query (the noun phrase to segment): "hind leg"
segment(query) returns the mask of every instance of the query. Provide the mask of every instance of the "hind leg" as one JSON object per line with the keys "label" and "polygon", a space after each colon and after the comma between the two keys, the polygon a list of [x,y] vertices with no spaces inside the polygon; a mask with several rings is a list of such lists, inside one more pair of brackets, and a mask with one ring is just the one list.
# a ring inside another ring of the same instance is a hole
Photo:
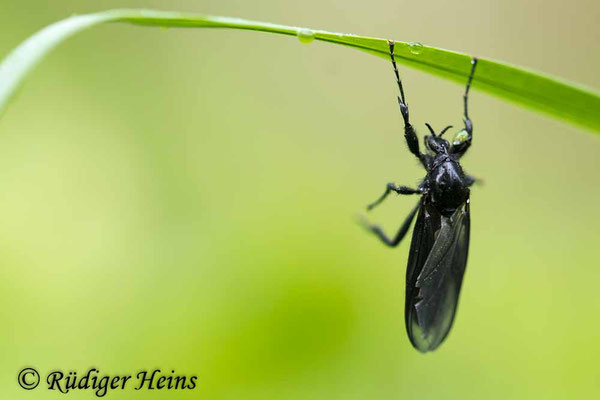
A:
{"label": "hind leg", "polygon": [[405,236],[409,229],[413,219],[420,207],[421,203],[419,202],[406,218],[396,234],[393,238],[389,238],[383,231],[379,226],[371,224],[363,220],[361,223],[364,227],[372,232],[385,244],[390,247],[396,247],[402,240]]}

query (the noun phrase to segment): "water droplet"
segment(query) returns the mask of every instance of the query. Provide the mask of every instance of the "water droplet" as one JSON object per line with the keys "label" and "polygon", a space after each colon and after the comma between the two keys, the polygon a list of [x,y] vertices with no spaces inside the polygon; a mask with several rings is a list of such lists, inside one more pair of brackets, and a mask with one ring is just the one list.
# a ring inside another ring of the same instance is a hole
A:
{"label": "water droplet", "polygon": [[423,45],[421,43],[417,42],[410,42],[409,45],[410,52],[415,55],[417,55],[421,53],[423,49]]}
{"label": "water droplet", "polygon": [[305,28],[302,28],[298,30],[297,34],[299,41],[306,44],[312,42],[315,38],[315,32],[309,29]]}

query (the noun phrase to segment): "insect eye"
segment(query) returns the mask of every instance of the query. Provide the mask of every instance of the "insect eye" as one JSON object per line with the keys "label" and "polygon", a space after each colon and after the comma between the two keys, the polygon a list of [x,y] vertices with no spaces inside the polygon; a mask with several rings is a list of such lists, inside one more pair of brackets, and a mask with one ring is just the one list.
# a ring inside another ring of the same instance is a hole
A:
{"label": "insect eye", "polygon": [[469,136],[466,130],[463,129],[456,134],[453,140],[453,145],[455,146],[459,145],[463,143],[467,140]]}
{"label": "insect eye", "polygon": [[430,144],[430,137],[426,136],[424,138],[424,143],[427,150],[432,150]]}

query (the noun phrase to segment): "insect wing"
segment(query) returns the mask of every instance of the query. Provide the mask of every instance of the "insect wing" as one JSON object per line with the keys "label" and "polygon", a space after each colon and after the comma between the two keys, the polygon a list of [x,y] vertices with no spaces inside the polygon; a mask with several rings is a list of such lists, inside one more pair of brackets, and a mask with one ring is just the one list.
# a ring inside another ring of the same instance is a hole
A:
{"label": "insect wing", "polygon": [[412,331],[419,331],[415,306],[418,301],[419,288],[416,285],[417,279],[421,272],[429,254],[434,244],[434,235],[436,228],[440,223],[440,216],[433,207],[422,202],[414,228],[411,243],[406,273],[405,323],[408,335],[411,342],[415,348],[419,349],[419,345],[413,338],[417,335]]}
{"label": "insect wing", "polygon": [[469,206],[468,202],[460,207],[449,217],[441,216],[431,209],[423,207],[424,211],[422,221],[417,220],[411,246],[411,255],[407,272],[407,291],[406,320],[409,337],[414,347],[422,352],[435,350],[446,337],[452,325],[456,311],[460,289],[465,270],[468,252],[470,224]]}

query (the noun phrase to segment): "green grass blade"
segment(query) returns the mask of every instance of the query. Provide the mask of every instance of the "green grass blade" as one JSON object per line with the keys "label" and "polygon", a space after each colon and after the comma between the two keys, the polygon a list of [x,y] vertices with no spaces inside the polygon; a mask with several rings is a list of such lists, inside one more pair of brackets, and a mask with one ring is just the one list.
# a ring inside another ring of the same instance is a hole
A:
{"label": "green grass blade", "polygon": [[[108,22],[125,22],[147,26],[180,27],[229,28],[259,31],[300,37],[302,41],[318,40],[353,47],[381,57],[389,58],[387,40],[260,22],[235,18],[173,12],[146,10],[111,10],[94,14],[74,16],[46,27],[28,39],[7,56],[0,65],[0,116],[4,111],[10,99],[27,74],[50,50],[75,33],[98,24]],[[600,133],[600,92],[534,71],[479,57],[478,67],[473,82],[473,88],[554,116]],[[470,71],[470,56],[462,53],[397,41],[395,55],[399,62],[411,67],[464,84]]]}

